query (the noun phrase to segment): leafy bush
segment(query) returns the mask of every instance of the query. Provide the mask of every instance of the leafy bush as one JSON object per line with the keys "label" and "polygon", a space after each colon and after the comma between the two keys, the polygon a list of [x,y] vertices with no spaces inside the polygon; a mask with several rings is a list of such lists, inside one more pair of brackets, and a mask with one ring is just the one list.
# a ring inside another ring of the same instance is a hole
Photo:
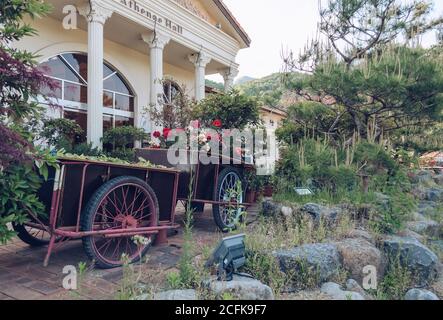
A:
{"label": "leafy bush", "polygon": [[276,176],[282,178],[288,182],[286,185],[292,186],[299,186],[310,187],[316,189],[327,189],[332,191],[340,189],[350,189],[356,186],[358,182],[357,171],[356,167],[350,164],[345,164],[346,153],[340,150],[335,149],[328,144],[327,141],[323,141],[315,139],[303,139],[299,144],[290,146],[283,152],[282,157],[278,164],[276,172]]}
{"label": "leafy bush", "polygon": [[69,152],[71,152],[76,144],[85,140],[84,132],[80,126],[74,121],[69,119],[60,118],[58,119],[47,119],[43,120],[43,129],[40,134],[40,135],[49,145],[54,147],[59,150],[64,149]]}
{"label": "leafy bush", "polygon": [[256,125],[260,123],[259,109],[256,100],[240,93],[236,91],[230,91],[232,92],[213,95],[208,96],[207,98],[201,101],[193,108],[192,113],[193,119],[199,120],[202,126],[209,128],[212,127],[214,120],[221,120],[221,128],[228,129],[237,129],[241,130],[250,125]]}
{"label": "leafy bush", "polygon": [[132,126],[123,126],[121,127],[114,128],[105,132],[102,139],[105,150],[108,156],[128,161],[134,161],[134,153],[133,148],[136,141],[143,141],[147,139],[147,135],[142,128],[136,128]]}

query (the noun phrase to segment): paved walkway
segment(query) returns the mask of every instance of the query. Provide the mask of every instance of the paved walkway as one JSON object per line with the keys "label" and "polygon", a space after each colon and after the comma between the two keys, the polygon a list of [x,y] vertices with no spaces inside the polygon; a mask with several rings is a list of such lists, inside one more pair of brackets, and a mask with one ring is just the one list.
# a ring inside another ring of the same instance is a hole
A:
{"label": "paved walkway", "polygon": [[[62,273],[64,266],[69,265],[77,266],[81,262],[88,262],[83,250],[81,241],[74,241],[64,244],[53,253],[49,266],[45,268],[42,264],[46,251],[46,247],[40,248],[32,248],[22,242],[18,239],[14,239],[11,243],[0,247],[0,300],[23,299],[115,299],[120,286],[124,271],[120,268],[109,270],[100,270],[89,267],[82,278],[80,291],[68,291],[62,288],[63,279],[66,275]],[[142,269],[140,281],[151,284],[163,282],[167,273],[175,268],[180,257],[183,240],[181,229],[177,235],[170,237],[168,245],[151,248],[148,252],[148,258],[146,263],[136,266],[135,270]],[[197,246],[202,246],[212,244],[218,241],[223,235],[219,233],[212,219],[212,212],[210,206],[206,206],[205,212],[194,217],[194,236]],[[183,208],[178,208],[177,221],[181,221],[183,216]],[[252,207],[249,211],[251,218],[257,210]]]}

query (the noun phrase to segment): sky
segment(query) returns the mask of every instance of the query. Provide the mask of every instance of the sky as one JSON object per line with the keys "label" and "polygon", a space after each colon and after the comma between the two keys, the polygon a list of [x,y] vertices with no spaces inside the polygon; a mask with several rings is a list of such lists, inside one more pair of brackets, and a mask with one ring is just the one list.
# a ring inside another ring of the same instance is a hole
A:
{"label": "sky", "polygon": [[[306,45],[308,39],[312,39],[315,34],[319,17],[317,0],[223,0],[252,39],[251,47],[240,51],[237,57],[237,61],[240,65],[239,77],[248,76],[256,78],[260,78],[282,70],[282,64],[281,51],[291,49],[297,53]],[[443,0],[435,0],[434,15],[443,15]],[[429,43],[435,40],[435,35],[429,35],[424,41]],[[208,78],[222,82],[221,76],[215,75]]]}

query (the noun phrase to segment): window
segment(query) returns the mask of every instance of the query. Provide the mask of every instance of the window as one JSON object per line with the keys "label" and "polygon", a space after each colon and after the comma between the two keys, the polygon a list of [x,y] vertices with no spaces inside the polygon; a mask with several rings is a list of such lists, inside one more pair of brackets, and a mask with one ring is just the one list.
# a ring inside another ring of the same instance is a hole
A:
{"label": "window", "polygon": [[[41,93],[58,99],[58,103],[64,107],[63,115],[67,118],[72,119],[79,123],[86,132],[87,112],[87,90],[88,66],[87,55],[83,53],[63,53],[51,58],[40,65],[41,70],[49,77],[58,82],[59,88],[54,92],[50,92],[47,88]],[[134,125],[134,94],[120,73],[108,63],[104,62],[103,67],[103,73],[104,77],[103,82],[103,105],[104,109],[103,122],[104,131],[117,126],[130,125]]]}
{"label": "window", "polygon": [[163,100],[165,105],[168,106],[176,106],[180,105],[181,100],[183,96],[183,93],[179,85],[175,82],[171,80],[165,80],[163,83]]}

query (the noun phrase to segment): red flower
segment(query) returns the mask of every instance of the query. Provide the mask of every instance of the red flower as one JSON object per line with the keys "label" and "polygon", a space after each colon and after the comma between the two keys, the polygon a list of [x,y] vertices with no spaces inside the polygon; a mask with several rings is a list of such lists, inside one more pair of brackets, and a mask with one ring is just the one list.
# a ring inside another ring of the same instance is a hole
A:
{"label": "red flower", "polygon": [[211,135],[207,135],[206,137],[207,141],[211,141],[212,140],[212,136]]}
{"label": "red flower", "polygon": [[217,119],[213,121],[213,126],[219,128],[222,126],[222,123],[220,119]]}
{"label": "red flower", "polygon": [[171,131],[172,130],[168,128],[164,128],[163,131],[163,135],[166,139],[168,137]]}
{"label": "red flower", "polygon": [[162,134],[158,131],[155,131],[153,134],[153,135],[155,138],[159,138],[161,135]]}

